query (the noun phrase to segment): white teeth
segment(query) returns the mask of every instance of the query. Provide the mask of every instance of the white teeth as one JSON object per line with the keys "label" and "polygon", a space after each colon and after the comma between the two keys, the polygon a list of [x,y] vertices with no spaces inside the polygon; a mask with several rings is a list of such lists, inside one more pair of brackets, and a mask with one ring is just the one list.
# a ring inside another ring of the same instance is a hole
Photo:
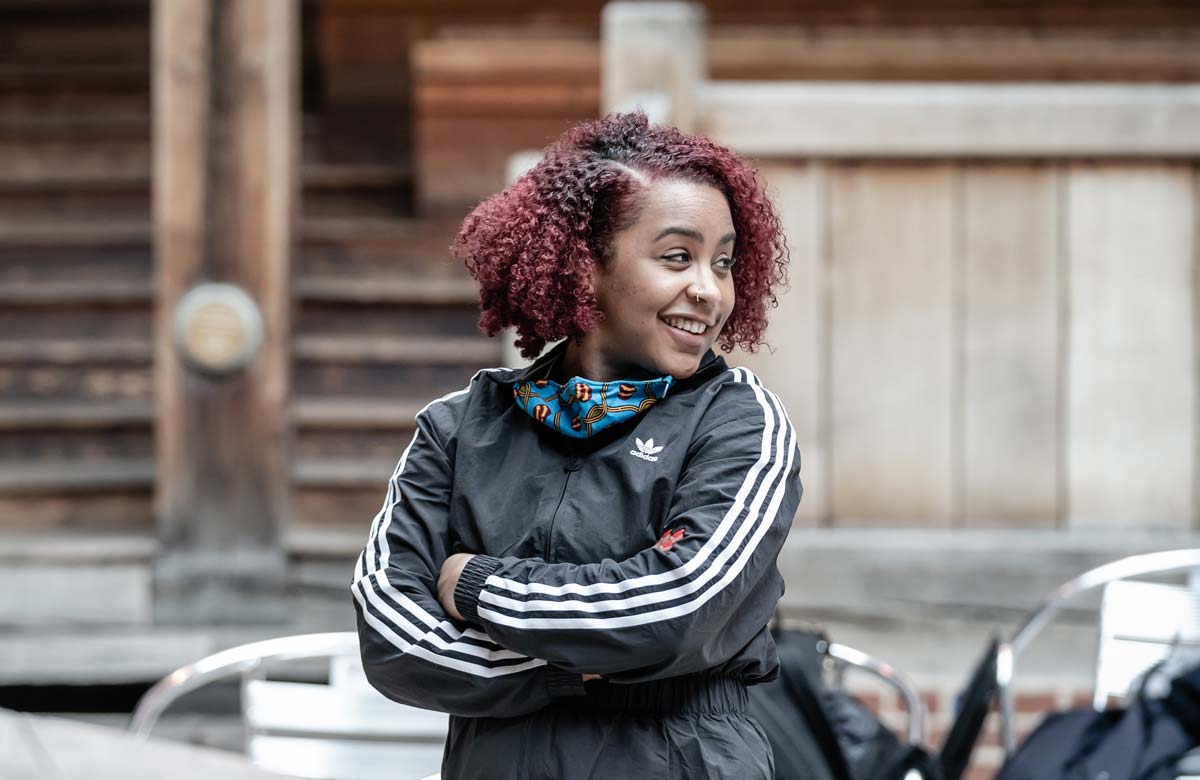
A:
{"label": "white teeth", "polygon": [[683,330],[696,335],[702,334],[707,330],[708,326],[700,322],[692,320],[676,317],[668,317],[663,320],[672,327]]}

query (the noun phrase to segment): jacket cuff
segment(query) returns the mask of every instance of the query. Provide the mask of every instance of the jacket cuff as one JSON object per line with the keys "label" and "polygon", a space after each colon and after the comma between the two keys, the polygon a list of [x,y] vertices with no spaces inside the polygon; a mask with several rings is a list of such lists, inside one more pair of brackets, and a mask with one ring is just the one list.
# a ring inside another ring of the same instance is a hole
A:
{"label": "jacket cuff", "polygon": [[548,667],[546,675],[546,685],[551,698],[578,696],[586,695],[586,690],[582,675],[576,672],[572,672],[555,667]]}
{"label": "jacket cuff", "polygon": [[466,621],[477,625],[481,624],[477,613],[479,595],[488,577],[502,565],[501,559],[485,555],[475,555],[467,563],[460,576],[454,592],[454,602],[457,609]]}

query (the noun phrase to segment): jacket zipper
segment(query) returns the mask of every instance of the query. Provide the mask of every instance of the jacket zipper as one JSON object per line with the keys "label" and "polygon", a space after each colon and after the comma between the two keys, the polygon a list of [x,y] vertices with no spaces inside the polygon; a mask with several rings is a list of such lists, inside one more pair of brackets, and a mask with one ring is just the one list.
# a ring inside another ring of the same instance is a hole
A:
{"label": "jacket zipper", "polygon": [[566,475],[563,482],[562,489],[548,528],[545,541],[543,559],[546,563],[551,563],[551,553],[553,534],[558,513],[562,505],[571,477],[574,472],[578,471],[581,466],[577,458],[571,456],[563,469]]}

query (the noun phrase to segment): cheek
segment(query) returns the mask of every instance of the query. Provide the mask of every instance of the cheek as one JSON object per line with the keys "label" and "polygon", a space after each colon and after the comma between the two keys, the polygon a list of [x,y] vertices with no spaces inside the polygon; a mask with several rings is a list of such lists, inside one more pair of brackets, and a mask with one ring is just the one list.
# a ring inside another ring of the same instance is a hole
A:
{"label": "cheek", "polygon": [[736,304],[736,287],[732,279],[729,279],[724,282],[722,292],[722,297],[724,316],[728,317]]}

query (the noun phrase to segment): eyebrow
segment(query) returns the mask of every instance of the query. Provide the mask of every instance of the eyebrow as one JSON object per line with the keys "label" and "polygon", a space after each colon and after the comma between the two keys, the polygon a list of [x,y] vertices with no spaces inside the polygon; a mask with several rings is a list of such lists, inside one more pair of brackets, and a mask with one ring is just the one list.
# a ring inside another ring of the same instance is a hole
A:
{"label": "eyebrow", "polygon": [[[700,231],[690,228],[673,226],[666,228],[655,237],[653,241],[657,241],[669,235],[676,234],[690,238],[698,242],[703,243],[704,239],[703,235]],[[731,243],[735,240],[735,232],[730,232],[720,239],[719,245]]]}

